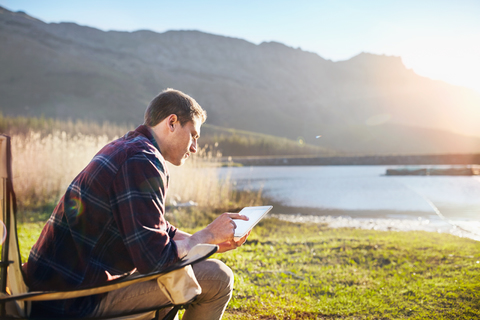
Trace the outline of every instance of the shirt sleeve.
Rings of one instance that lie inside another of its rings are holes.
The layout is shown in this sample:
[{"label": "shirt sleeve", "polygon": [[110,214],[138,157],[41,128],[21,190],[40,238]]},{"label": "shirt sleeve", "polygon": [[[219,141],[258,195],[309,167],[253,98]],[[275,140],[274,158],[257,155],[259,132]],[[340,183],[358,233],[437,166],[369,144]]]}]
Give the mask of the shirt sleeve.
[{"label": "shirt sleeve", "polygon": [[176,229],[164,219],[167,184],[167,177],[162,163],[154,154],[138,153],[126,161],[119,170],[112,184],[111,193],[113,215],[126,248],[135,266],[140,273],[146,273],[161,269],[170,265],[178,260],[177,248],[173,239]]}]

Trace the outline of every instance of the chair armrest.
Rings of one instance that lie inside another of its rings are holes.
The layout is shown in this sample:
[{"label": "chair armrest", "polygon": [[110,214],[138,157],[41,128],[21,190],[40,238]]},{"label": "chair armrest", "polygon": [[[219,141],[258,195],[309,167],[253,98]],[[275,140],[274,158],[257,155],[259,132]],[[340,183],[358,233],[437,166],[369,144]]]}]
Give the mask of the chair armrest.
[{"label": "chair armrest", "polygon": [[60,300],[80,297],[108,292],[125,287],[130,285],[155,279],[167,273],[199,262],[205,260],[212,255],[218,250],[218,246],[207,244],[200,244],[192,248],[186,256],[172,265],[162,270],[146,274],[135,274],[126,278],[115,280],[99,286],[83,288],[67,291],[36,291],[15,295],[0,296],[0,302],[5,302],[13,300],[34,301],[56,300]]}]

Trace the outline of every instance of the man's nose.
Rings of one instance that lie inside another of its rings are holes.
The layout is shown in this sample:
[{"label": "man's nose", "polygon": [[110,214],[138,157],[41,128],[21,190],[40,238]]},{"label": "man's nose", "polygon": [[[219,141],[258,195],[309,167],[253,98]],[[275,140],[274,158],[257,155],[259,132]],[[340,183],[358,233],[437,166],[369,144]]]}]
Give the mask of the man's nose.
[{"label": "man's nose", "polygon": [[192,153],[196,153],[197,151],[197,141],[198,140],[194,139],[190,147],[190,152]]}]

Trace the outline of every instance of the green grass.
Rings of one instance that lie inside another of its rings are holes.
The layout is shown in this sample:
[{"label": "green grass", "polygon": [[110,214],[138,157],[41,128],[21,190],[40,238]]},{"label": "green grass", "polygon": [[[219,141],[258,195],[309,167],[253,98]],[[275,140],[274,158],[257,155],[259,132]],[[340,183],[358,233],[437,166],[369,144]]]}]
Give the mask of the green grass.
[{"label": "green grass", "polygon": [[[229,264],[236,276],[234,293],[223,319],[446,319],[480,319],[480,242],[444,234],[421,232],[388,232],[348,229],[330,229],[320,225],[283,222],[275,219],[267,219],[256,226],[246,244],[237,250],[214,256]],[[19,233],[22,255],[25,259],[29,249],[41,231],[41,223],[19,225]]]},{"label": "green grass", "polygon": [[20,252],[23,262],[27,261],[29,253],[33,245],[39,237],[40,234],[45,223],[43,222],[31,222],[29,223],[18,223],[17,230],[19,245]]},{"label": "green grass", "polygon": [[218,256],[231,267],[236,275],[236,288],[224,319],[467,319],[480,319],[480,263],[480,242],[442,234],[422,232],[387,232],[347,229],[328,229],[319,225],[296,224],[267,219],[263,225],[256,227],[248,242],[241,249]]}]

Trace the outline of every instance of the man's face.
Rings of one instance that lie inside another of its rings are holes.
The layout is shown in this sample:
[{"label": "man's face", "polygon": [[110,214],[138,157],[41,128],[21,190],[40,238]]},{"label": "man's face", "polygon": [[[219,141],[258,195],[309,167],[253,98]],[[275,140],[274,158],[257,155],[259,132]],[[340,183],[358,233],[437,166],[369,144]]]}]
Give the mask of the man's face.
[{"label": "man's face", "polygon": [[188,122],[182,127],[179,121],[175,122],[175,127],[170,144],[167,161],[177,166],[182,165],[189,156],[193,153],[197,153],[197,141],[200,135],[201,121],[194,118],[193,120]]}]

